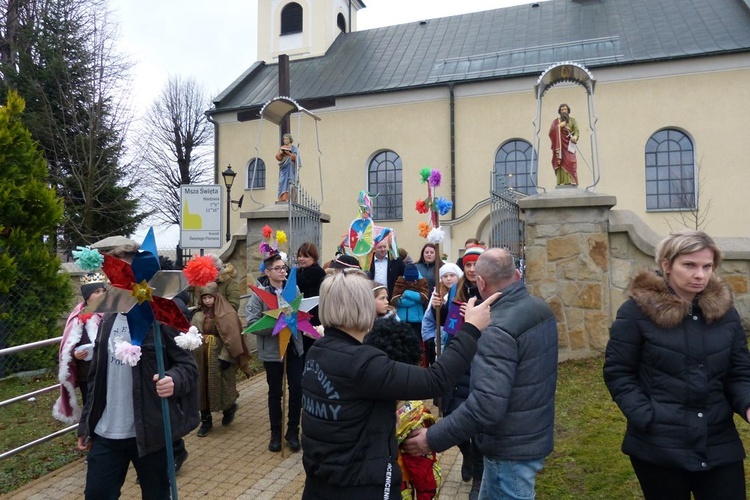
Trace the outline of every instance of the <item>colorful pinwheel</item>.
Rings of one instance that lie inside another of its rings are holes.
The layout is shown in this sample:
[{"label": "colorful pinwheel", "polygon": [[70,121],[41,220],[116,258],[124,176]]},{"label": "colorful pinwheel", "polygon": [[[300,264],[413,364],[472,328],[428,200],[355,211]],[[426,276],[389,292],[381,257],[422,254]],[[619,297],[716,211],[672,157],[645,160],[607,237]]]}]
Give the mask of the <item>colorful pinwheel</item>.
[{"label": "colorful pinwheel", "polygon": [[102,269],[112,285],[105,295],[102,301],[95,306],[95,312],[121,312],[127,317],[131,338],[130,344],[122,345],[118,350],[122,361],[134,366],[140,358],[140,346],[155,320],[168,325],[182,332],[188,331],[190,324],[175,302],[171,299],[188,286],[187,277],[180,271],[164,271],[160,269],[153,229],[150,229],[138,252],[130,264],[116,257],[105,254]]},{"label": "colorful pinwheel", "polygon": [[297,295],[296,274],[296,268],[293,268],[282,293],[278,296],[263,289],[252,285],[250,287],[269,309],[263,313],[262,317],[247,327],[242,333],[250,333],[266,329],[273,328],[272,336],[277,336],[279,341],[280,353],[282,360],[292,336],[297,337],[300,330],[315,338],[320,336],[309,321],[313,317],[308,311],[315,303],[304,302],[301,294]]}]

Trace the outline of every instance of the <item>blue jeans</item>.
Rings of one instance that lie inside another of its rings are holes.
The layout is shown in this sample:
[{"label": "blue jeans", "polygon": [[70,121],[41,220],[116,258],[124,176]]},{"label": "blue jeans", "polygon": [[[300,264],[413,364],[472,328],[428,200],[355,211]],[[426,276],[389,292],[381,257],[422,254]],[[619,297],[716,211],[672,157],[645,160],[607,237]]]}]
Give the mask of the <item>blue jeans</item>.
[{"label": "blue jeans", "polygon": [[544,459],[525,461],[508,460],[496,461],[484,456],[484,471],[479,496],[479,500],[502,500],[507,499],[520,500],[535,499],[535,485],[536,475],[543,468]]}]

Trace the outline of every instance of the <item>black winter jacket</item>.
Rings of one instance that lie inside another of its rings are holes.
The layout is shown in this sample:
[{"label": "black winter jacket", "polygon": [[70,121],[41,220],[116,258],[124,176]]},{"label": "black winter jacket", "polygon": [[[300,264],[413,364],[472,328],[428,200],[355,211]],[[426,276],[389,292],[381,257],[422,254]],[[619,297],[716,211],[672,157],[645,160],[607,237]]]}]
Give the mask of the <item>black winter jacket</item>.
[{"label": "black winter jacket", "polygon": [[604,368],[604,379],[611,395],[627,419],[627,428],[622,447],[624,453],[644,461],[664,466],[698,471],[743,460],[745,453],[733,421],[733,411],[744,417],[750,402],[750,356],[745,335],[728,286],[714,276],[692,305],[672,293],[663,278],[652,272],[643,272],[635,276],[629,288],[630,299],[621,306],[611,327]]},{"label": "black winter jacket", "polygon": [[401,499],[401,473],[398,463],[398,450],[395,436],[397,400],[424,399],[437,396],[447,389],[466,368],[476,351],[476,341],[480,333],[472,324],[464,324],[440,359],[428,369],[392,361],[378,348],[366,345],[340,330],[327,328],[324,337],[316,341],[307,355],[302,380],[303,392],[302,437],[303,459],[307,480],[303,498],[350,499]]},{"label": "black winter jacket", "polygon": [[431,449],[441,452],[476,435],[477,445],[484,456],[496,460],[533,460],[546,457],[553,449],[555,394],[557,377],[558,345],[557,323],[553,312],[543,300],[530,295],[522,282],[516,282],[503,290],[499,299],[491,305],[491,323],[483,330],[476,355],[471,366],[471,391],[464,404],[429,429],[426,435]]},{"label": "black winter jacket", "polygon": [[[179,332],[167,325],[161,324],[162,340],[166,375],[171,376],[174,382],[174,395],[168,398],[172,436],[173,441],[184,436],[197,427],[200,422],[197,385],[198,371],[192,354],[175,343],[174,338]],[[153,329],[147,333],[141,345],[142,357],[136,366],[132,368],[133,378],[133,404],[138,451],[140,457],[166,447],[161,404],[161,399],[157,394],[153,376],[158,372],[157,368]],[[94,355],[88,377],[89,393],[87,404],[83,410],[77,434],[89,438],[94,437],[94,431],[107,403],[107,389],[108,343],[111,330],[117,314],[108,314],[101,323],[94,348]]]}]

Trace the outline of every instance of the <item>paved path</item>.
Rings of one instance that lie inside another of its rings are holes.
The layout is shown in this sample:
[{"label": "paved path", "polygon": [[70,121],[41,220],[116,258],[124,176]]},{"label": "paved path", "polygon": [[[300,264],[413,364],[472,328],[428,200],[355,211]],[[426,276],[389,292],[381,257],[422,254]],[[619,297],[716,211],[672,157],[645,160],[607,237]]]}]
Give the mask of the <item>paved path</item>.
[{"label": "paved path", "polygon": [[[301,498],[305,477],[301,461],[302,453],[291,453],[286,447],[283,453],[271,453],[267,449],[270,432],[267,416],[266,394],[267,388],[264,375],[260,375],[239,384],[240,396],[238,402],[239,408],[234,422],[225,428],[220,425],[221,414],[214,414],[215,425],[207,437],[198,438],[194,431],[185,438],[189,456],[177,479],[180,499],[210,498],[256,500]],[[84,460],[79,460],[2,497],[6,498],[35,500],[58,499],[78,500],[83,497],[86,469]],[[440,455],[445,482],[440,494],[443,499],[466,499],[471,485],[460,480],[460,454],[455,447]],[[135,472],[131,466],[121,497],[127,499],[140,499],[140,489],[135,480]]]}]

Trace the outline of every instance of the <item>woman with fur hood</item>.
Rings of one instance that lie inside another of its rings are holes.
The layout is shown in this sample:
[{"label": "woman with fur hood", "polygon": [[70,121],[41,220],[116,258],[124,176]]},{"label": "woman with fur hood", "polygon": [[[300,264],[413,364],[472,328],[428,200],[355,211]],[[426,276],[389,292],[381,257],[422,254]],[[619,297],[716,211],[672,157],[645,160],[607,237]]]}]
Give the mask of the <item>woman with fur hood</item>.
[{"label": "woman with fur hood", "polygon": [[750,355],[745,334],[729,288],[714,272],[723,258],[714,240],[701,231],[682,230],[671,234],[657,246],[655,256],[658,272],[639,272],[632,280],[628,290],[629,299],[620,308],[611,329],[603,373],[609,392],[627,419],[627,428],[621,450],[629,457],[646,499],[690,499],[691,491],[696,500],[713,498],[730,499],[745,499],[745,482],[743,464],[745,453],[733,420],[734,413],[750,421]]}]

